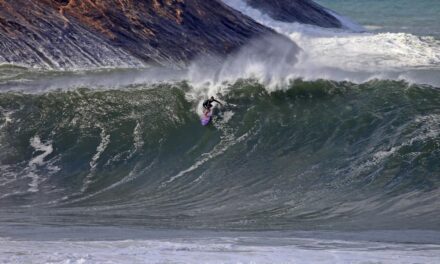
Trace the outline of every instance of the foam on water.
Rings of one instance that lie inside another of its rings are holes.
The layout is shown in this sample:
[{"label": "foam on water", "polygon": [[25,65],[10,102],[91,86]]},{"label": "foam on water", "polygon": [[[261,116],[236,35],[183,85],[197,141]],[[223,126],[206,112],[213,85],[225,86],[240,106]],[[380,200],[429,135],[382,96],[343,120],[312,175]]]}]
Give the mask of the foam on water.
[{"label": "foam on water", "polygon": [[[381,150],[365,150],[369,154],[366,156],[371,157],[365,163],[359,164],[354,164],[353,167],[354,168],[353,173],[355,175],[363,170],[367,167],[373,167],[389,157],[397,154],[402,148],[409,147],[420,142],[424,142],[430,140],[434,140],[438,138],[440,134],[440,115],[432,114],[433,115],[422,116],[416,117],[412,123],[406,125],[409,126],[413,126],[419,128],[410,135],[406,136],[404,142],[395,142],[392,139],[392,144],[383,146]],[[423,153],[415,152],[411,152],[412,160],[416,158]]]},{"label": "foam on water", "polygon": [[[199,232],[189,231],[189,237],[156,239],[132,234],[124,239],[111,239],[81,236],[76,240],[54,240],[54,233],[37,230],[36,234],[44,235],[45,242],[7,237],[0,229],[0,262],[26,263],[86,263],[165,263],[169,262],[212,263],[439,263],[438,234],[434,243],[422,242],[386,242],[371,242],[313,238],[286,238],[278,234],[270,241],[262,230],[320,229],[417,228],[438,228],[437,215],[439,211],[438,152],[440,129],[439,98],[436,89],[399,82],[374,81],[361,85],[325,81],[289,83],[293,79],[314,80],[318,79],[345,80],[360,83],[376,78],[431,84],[440,87],[440,45],[436,39],[401,33],[370,34],[275,21],[238,1],[224,1],[292,39],[299,47],[274,39],[264,40],[273,58],[263,53],[258,39],[219,64],[217,59],[199,58],[185,71],[167,71],[162,69],[110,70],[86,72],[54,72],[14,69],[0,79],[0,90],[25,93],[1,93],[0,148],[17,155],[2,155],[1,173],[0,220],[5,225],[18,222],[34,227],[38,224],[66,225],[65,233],[77,225],[138,225],[144,228],[189,228],[259,230],[258,237],[249,238],[248,233],[197,238]],[[230,103],[210,128],[201,128],[198,122],[202,100],[208,95],[217,96]],[[11,233],[21,233],[22,226],[11,228]],[[242,83],[236,81],[242,78],[256,78]],[[161,86],[159,82],[180,82]],[[62,114],[50,119],[61,108]],[[77,89],[73,92],[53,91]]]},{"label": "foam on water", "polygon": [[259,43],[255,40],[227,58],[219,65],[219,58],[196,58],[186,71],[153,68],[145,69],[103,69],[96,71],[50,72],[32,71],[21,73],[22,69],[7,70],[5,74],[12,77],[0,78],[0,91],[44,92],[59,89],[67,90],[85,87],[96,89],[117,89],[131,85],[147,84],[187,80],[196,89],[188,96],[200,101],[203,97],[225,92],[225,83],[230,83],[242,78],[255,78],[265,85],[266,89],[272,91],[284,87],[293,79],[315,80],[320,79],[361,83],[375,79],[404,80],[410,83],[425,84],[440,87],[440,41],[429,36],[421,37],[406,33],[362,33],[354,22],[338,14],[334,13],[345,25],[345,29],[330,29],[296,23],[289,23],[277,21],[249,6],[243,0],[224,0],[225,3],[291,39],[299,47],[292,51],[292,46],[275,40],[265,40]]},{"label": "foam on water", "polygon": [[[430,84],[436,86],[440,86],[440,42],[432,37],[420,37],[406,33],[383,33],[379,34],[365,33],[359,33],[338,29],[328,29],[295,23],[289,23],[277,21],[249,6],[243,0],[224,0],[225,3],[265,25],[292,39],[301,49],[298,55],[298,62],[288,68],[282,67],[284,72],[279,72],[277,84],[282,84],[283,79],[291,79],[300,78],[308,80],[325,79],[340,81],[345,80],[360,83],[373,79],[405,80],[411,82]],[[245,63],[240,66],[245,69],[241,71],[244,78],[251,77],[261,79],[261,68],[254,65]],[[280,68],[278,65],[265,65],[266,69]],[[349,21],[337,16],[344,23],[349,24]],[[235,68],[229,71],[233,74],[237,69]],[[276,87],[276,85],[268,84],[272,87]]]},{"label": "foam on water", "polygon": [[[36,136],[30,139],[30,145],[34,148],[36,153],[43,152],[37,155],[30,160],[28,166],[28,172],[27,177],[31,178],[32,181],[29,183],[29,187],[28,192],[38,192],[39,188],[38,187],[42,180],[43,180],[37,172],[38,168],[45,165],[45,158],[53,152],[53,147],[50,141],[45,144],[42,142],[39,136]],[[57,166],[49,168],[54,172],[59,170]]]},{"label": "foam on water", "polygon": [[283,244],[282,246],[276,245],[271,245],[271,239],[240,237],[206,237],[208,238],[176,239],[126,240],[118,241],[20,241],[4,239],[0,239],[0,261],[10,263],[131,263],[216,263],[341,263],[354,264],[367,263],[410,264],[414,263],[437,264],[440,260],[439,254],[440,247],[436,245],[419,245],[388,243],[362,242],[354,242],[335,240],[308,239],[304,238],[278,239],[274,240],[276,244]]},{"label": "foam on water", "polygon": [[195,59],[187,71],[151,68],[138,68],[124,64],[118,64],[129,69],[105,69],[84,71],[87,67],[68,72],[27,70],[16,67],[11,70],[5,65],[1,66],[0,83],[0,91],[42,92],[60,89],[66,90],[84,87],[96,89],[117,89],[132,85],[179,81],[186,80],[197,89],[191,96],[194,100],[224,92],[225,82],[230,83],[242,78],[254,78],[265,84],[266,88],[271,91],[284,87],[293,79],[315,80],[323,79],[361,83],[374,79],[404,80],[410,83],[427,84],[440,87],[440,41],[429,36],[421,37],[406,33],[362,33],[362,28],[351,20],[331,10],[326,10],[338,18],[344,24],[345,29],[330,29],[296,23],[289,23],[278,21],[249,6],[242,0],[223,0],[226,4],[265,25],[288,37],[300,47],[294,52],[296,59],[292,59],[292,47],[274,40],[264,42],[265,47],[271,51],[261,55],[261,48],[255,48],[256,39],[236,53],[230,55],[222,64],[218,65],[219,59],[200,58]]},{"label": "foam on water", "polygon": [[110,142],[110,135],[106,134],[106,130],[103,128],[101,128],[100,138],[101,140],[99,144],[96,149],[96,152],[89,163],[90,167],[90,171],[88,175],[85,178],[83,183],[83,187],[81,188],[81,192],[85,192],[89,186],[92,182],[91,178],[92,179],[96,170],[97,164],[98,166],[98,161],[103,152],[105,151],[107,147]]}]

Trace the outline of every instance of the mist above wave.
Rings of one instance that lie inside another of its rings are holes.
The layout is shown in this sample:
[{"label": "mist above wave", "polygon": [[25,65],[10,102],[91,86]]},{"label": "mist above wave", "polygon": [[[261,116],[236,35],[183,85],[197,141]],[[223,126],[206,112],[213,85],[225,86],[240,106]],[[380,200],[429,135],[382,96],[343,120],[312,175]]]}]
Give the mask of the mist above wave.
[{"label": "mist above wave", "polygon": [[320,79],[361,83],[376,79],[383,80],[403,80],[409,83],[424,84],[440,87],[440,43],[431,37],[422,38],[408,34],[385,33],[377,34],[365,33],[337,32],[296,24],[288,24],[291,31],[289,37],[295,39],[296,45],[286,39],[274,38],[270,36],[255,39],[245,46],[225,58],[210,56],[201,56],[194,60],[187,69],[177,70],[155,67],[149,68],[127,69],[119,68],[88,71],[81,70],[73,71],[42,71],[4,65],[0,67],[0,91],[18,91],[34,93],[60,89],[67,90],[80,88],[101,89],[118,89],[146,84],[179,82],[186,81],[193,87],[190,97],[199,98],[224,92],[230,84],[240,79],[255,79],[266,87],[269,92],[286,88],[291,81],[298,79],[313,81]]},{"label": "mist above wave", "polygon": [[[261,23],[288,37],[300,47],[297,60],[294,66],[289,65],[290,69],[278,75],[281,84],[287,79],[301,78],[308,80],[325,79],[341,81],[349,81],[360,83],[374,79],[405,80],[412,83],[419,83],[440,86],[440,42],[432,37],[420,37],[405,33],[382,33],[376,34],[365,32],[358,32],[362,28],[350,20],[339,15],[335,14],[343,23],[346,29],[329,29],[296,23],[288,23],[276,20],[264,13],[248,5],[243,0],[225,0],[224,2]],[[252,72],[252,65],[243,65],[243,68],[251,69],[246,77],[253,75],[259,77],[258,71]],[[273,69],[273,65],[266,68]]]},{"label": "mist above wave", "polygon": [[[92,70],[87,70],[86,64],[59,55],[69,61],[59,65],[58,70],[51,71],[21,68],[7,64],[0,67],[0,91],[42,92],[59,89],[66,90],[84,87],[95,89],[116,89],[136,85],[166,82],[187,81],[195,90],[189,95],[197,99],[223,92],[227,85],[241,79],[256,79],[270,91],[287,88],[289,82],[296,79],[311,80],[321,79],[362,83],[375,79],[392,80],[402,80],[412,83],[425,84],[440,87],[440,42],[432,37],[420,37],[404,33],[385,33],[375,34],[364,32],[356,32],[356,24],[337,14],[333,14],[345,25],[343,29],[325,28],[303,24],[278,21],[261,11],[250,6],[243,0],[224,0],[225,3],[247,16],[284,36],[265,34],[252,38],[247,44],[225,56],[220,56],[203,54],[195,57],[186,68],[178,69],[150,67],[124,53],[120,56],[118,52],[99,46],[88,45],[89,48],[112,53],[115,60],[108,64],[101,64]],[[89,33],[85,32],[83,37],[88,37]],[[89,40],[93,41],[95,36],[90,36]],[[81,59],[81,55],[71,57]],[[58,71],[65,68],[70,71]],[[125,59],[131,63],[124,63]]]}]

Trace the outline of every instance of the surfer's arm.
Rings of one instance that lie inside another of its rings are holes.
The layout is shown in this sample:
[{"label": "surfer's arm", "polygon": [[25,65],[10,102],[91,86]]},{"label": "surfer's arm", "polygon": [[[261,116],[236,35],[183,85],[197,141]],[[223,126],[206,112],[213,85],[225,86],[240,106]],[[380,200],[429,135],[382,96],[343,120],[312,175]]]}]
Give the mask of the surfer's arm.
[{"label": "surfer's arm", "polygon": [[216,102],[222,106],[223,106],[223,104],[217,100],[213,100]]}]

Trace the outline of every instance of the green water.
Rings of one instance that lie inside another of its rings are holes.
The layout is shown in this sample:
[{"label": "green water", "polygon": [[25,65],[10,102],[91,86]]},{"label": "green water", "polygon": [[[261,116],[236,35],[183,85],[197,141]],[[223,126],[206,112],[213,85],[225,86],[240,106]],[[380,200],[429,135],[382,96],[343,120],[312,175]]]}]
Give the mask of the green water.
[{"label": "green water", "polygon": [[[161,227],[230,229],[353,228],[391,228],[422,227],[439,228],[434,215],[439,212],[437,191],[439,187],[440,157],[440,94],[437,89],[392,81],[373,81],[359,85],[347,82],[318,81],[310,82],[296,81],[283,90],[270,92],[256,81],[248,80],[230,84],[229,90],[218,97],[229,104],[217,112],[210,127],[202,127],[196,110],[198,102],[185,96],[195,88],[185,83],[134,86],[116,90],[97,90],[81,89],[33,94],[10,92],[0,94],[0,132],[1,204],[3,209],[32,208],[32,221],[48,223],[82,223],[130,224]],[[15,214],[6,213],[2,215],[12,222]],[[404,205],[399,202],[410,198]],[[428,205],[429,213],[423,210]]]},{"label": "green water", "polygon": [[419,0],[415,1],[411,0],[317,0],[317,2],[324,6],[334,10],[343,15],[348,17],[364,26],[368,29],[374,32],[404,32],[422,36],[434,36],[440,39],[440,1],[436,0]]}]

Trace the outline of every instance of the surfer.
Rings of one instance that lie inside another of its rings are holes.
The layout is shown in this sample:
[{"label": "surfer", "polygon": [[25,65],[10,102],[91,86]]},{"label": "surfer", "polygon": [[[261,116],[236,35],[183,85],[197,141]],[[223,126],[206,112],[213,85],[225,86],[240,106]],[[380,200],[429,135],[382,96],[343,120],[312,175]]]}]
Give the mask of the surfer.
[{"label": "surfer", "polygon": [[222,106],[224,105],[213,97],[215,96],[212,96],[212,97],[208,99],[203,102],[204,114],[206,115],[210,112],[212,107],[213,107],[212,103],[215,102],[221,105]]}]

